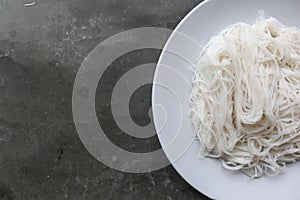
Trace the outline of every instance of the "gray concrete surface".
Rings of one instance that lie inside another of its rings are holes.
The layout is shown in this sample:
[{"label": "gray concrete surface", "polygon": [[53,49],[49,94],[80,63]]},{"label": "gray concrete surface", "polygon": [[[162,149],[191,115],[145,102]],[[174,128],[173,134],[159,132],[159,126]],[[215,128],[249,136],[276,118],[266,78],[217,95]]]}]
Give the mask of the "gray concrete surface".
[{"label": "gray concrete surface", "polygon": [[[73,200],[84,199],[140,199],[150,200],[165,199],[170,200],[174,199],[201,200],[208,199],[196,191],[183,180],[171,166],[155,172],[144,174],[127,174],[108,168],[92,157],[82,144],[75,129],[72,117],[71,97],[73,84],[77,71],[85,56],[97,45],[106,38],[121,31],[133,28],[150,26],[174,28],[185,15],[202,0],[43,0],[35,0],[36,4],[31,7],[23,7],[30,0],[0,0],[0,145],[0,200],[39,200],[68,199]],[[96,102],[96,109],[100,123],[105,127],[105,132],[112,141],[123,148],[134,152],[149,151],[159,148],[159,144],[156,138],[144,139],[134,139],[121,132],[113,121],[109,105],[113,82],[134,66],[158,59],[159,51],[153,50],[144,50],[125,55],[112,64],[98,86]],[[150,121],[147,114],[150,104],[151,86],[147,85],[139,89],[132,98],[130,109],[132,117],[138,125],[147,125]]]}]

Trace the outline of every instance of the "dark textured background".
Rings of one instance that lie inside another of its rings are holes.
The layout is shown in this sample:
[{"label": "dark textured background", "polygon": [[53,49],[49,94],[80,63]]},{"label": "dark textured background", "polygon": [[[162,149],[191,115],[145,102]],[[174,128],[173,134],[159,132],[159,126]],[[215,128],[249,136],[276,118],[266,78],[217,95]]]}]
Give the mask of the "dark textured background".
[{"label": "dark textured background", "polygon": [[[208,199],[189,186],[177,173],[171,166],[155,172],[144,174],[127,174],[108,168],[92,157],[82,144],[75,129],[72,117],[71,99],[73,83],[77,72],[85,56],[102,41],[112,35],[128,29],[148,26],[165,27],[173,29],[186,14],[194,7],[202,1],[200,0],[47,0],[36,0],[36,5],[32,7],[24,7],[25,0],[0,0],[0,145],[0,200],[18,199],[22,200],[85,199],[156,199],[176,199],[201,200]],[[109,103],[113,81],[117,81],[120,76],[133,67],[139,64],[157,61],[160,52],[156,50],[141,50],[124,55],[114,62],[107,70],[103,79],[99,82],[96,101],[97,114],[100,122],[105,128],[105,132],[113,142],[125,149],[138,152],[142,150],[150,151],[160,147],[156,139],[142,140],[135,140],[123,134],[116,126],[112,118]],[[147,114],[150,104],[151,86],[147,85],[136,91],[131,100],[130,110],[132,118],[140,125],[147,125],[150,121]]]}]

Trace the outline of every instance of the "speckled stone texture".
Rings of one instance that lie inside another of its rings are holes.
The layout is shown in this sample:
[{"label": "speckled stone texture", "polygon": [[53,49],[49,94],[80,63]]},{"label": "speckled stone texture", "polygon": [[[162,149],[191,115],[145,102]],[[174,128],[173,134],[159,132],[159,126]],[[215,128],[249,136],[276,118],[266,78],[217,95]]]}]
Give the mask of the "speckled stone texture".
[{"label": "speckled stone texture", "polygon": [[[144,174],[129,174],[120,172],[105,166],[90,155],[81,142],[75,128],[72,116],[72,89],[76,74],[85,56],[103,40],[119,32],[133,28],[150,26],[174,28],[185,15],[202,0],[44,0],[35,0],[36,4],[31,7],[25,7],[23,3],[30,3],[30,0],[0,0],[0,9],[0,126],[0,200],[22,200],[89,199],[156,200],[160,199],[201,200],[208,199],[188,185],[171,166],[165,168],[155,172]],[[123,133],[116,125],[112,117],[110,106],[110,99],[113,85],[126,71],[140,64],[157,61],[160,51],[147,49],[133,52],[120,57],[106,70],[105,75],[99,83],[96,96],[96,108],[99,121],[103,126],[108,137],[116,144],[123,148],[134,152],[149,151],[159,148],[159,144],[156,138],[143,139],[135,139]],[[131,115],[137,124],[144,125],[151,123],[147,113],[151,103],[151,86],[147,85],[137,90],[131,98],[130,109]]]}]

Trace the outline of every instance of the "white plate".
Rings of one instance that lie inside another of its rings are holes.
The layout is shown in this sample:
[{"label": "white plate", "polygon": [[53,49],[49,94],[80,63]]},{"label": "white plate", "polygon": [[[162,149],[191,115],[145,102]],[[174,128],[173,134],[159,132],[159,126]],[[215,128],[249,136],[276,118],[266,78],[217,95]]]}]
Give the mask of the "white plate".
[{"label": "white plate", "polygon": [[[252,180],[240,172],[234,172],[226,170],[222,168],[219,161],[207,158],[200,160],[197,156],[200,144],[193,140],[195,132],[188,116],[189,108],[188,103],[191,90],[191,81],[193,75],[190,68],[198,57],[202,45],[207,44],[211,37],[217,34],[229,25],[238,22],[254,23],[257,18],[259,9],[263,9],[268,17],[273,16],[286,25],[300,27],[300,0],[213,0],[206,1],[195,8],[183,19],[169,39],[161,56],[155,73],[152,98],[154,122],[157,130],[160,142],[168,158],[174,167],[178,172],[186,181],[200,192],[214,199],[223,200],[250,200],[271,199],[275,200],[279,199],[300,200],[300,192],[298,184],[300,181],[300,164],[298,163],[292,167],[287,168],[282,175],[274,177],[263,177],[258,179]],[[161,112],[161,107],[164,107],[164,113]]]}]

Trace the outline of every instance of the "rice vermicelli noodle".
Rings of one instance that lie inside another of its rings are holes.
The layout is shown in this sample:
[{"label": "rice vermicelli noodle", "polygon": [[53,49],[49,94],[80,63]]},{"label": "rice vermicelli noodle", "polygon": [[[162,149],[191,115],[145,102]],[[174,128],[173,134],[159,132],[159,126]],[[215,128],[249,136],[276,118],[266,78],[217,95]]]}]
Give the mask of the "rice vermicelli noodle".
[{"label": "rice vermicelli noodle", "polygon": [[191,118],[201,144],[200,156],[205,157],[219,158],[224,168],[232,170],[241,170],[251,177],[259,177],[265,174],[270,176],[279,174],[287,165],[295,163],[300,157],[300,32],[297,28],[284,25],[274,18],[265,19],[262,13],[260,19],[254,24],[238,23],[234,24],[212,39],[202,52],[194,70],[193,87],[190,101],[191,111]]}]

